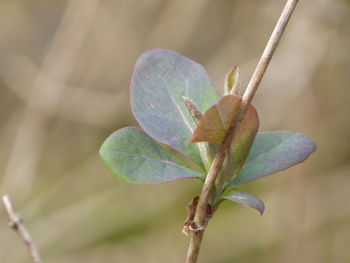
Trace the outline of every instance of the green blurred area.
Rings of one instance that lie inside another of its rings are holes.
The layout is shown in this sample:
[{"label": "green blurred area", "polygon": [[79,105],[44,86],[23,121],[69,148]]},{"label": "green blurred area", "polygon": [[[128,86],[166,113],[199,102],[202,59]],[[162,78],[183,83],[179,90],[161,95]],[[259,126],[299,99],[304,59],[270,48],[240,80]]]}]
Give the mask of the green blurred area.
[{"label": "green blurred area", "polygon": [[[105,138],[116,129],[129,125],[137,125],[129,107],[129,86],[134,64],[138,56],[148,49],[163,48],[175,50],[203,64],[211,75],[218,91],[222,93],[225,73],[235,64],[240,66],[243,88],[247,84],[285,1],[237,0],[210,1],[206,0],[146,0],[142,1],[104,0],[70,0],[62,1],[26,0],[1,0],[0,6],[0,194],[8,193],[33,236],[45,262],[95,262],[147,263],[166,262],[184,262],[189,239],[180,232],[186,215],[185,206],[200,191],[201,185],[197,180],[186,180],[164,185],[130,185],[116,180],[99,160],[98,149]],[[261,130],[294,130],[308,135],[316,141],[318,149],[307,162],[275,175],[242,187],[262,197],[267,207],[264,216],[260,217],[256,211],[227,202],[221,207],[208,227],[200,258],[202,263],[260,262],[307,263],[350,262],[350,209],[347,203],[350,198],[350,147],[348,139],[350,132],[350,91],[350,3],[344,0],[310,0],[300,2],[254,100],[261,120]],[[28,255],[23,244],[7,226],[5,210],[0,208],[0,262],[29,262]]]}]

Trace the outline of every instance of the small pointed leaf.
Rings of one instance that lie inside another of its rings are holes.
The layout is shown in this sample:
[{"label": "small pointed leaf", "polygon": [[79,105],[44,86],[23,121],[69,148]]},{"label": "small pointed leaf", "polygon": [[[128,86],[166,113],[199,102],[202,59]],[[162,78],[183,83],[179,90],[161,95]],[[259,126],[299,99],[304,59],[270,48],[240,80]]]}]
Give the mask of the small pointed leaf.
[{"label": "small pointed leaf", "polygon": [[131,183],[137,183],[154,184],[169,182],[181,179],[200,177],[204,177],[206,176],[182,166],[182,163],[168,153],[162,148],[148,135],[143,130],[133,127],[125,127],[115,132],[107,138],[101,147],[100,152],[100,156],[106,165],[118,178]]},{"label": "small pointed leaf", "polygon": [[243,167],[236,178],[229,183],[226,189],[233,186],[243,184],[248,182],[274,173],[288,168],[305,160],[310,154],[316,150],[316,145],[310,138],[302,134],[288,131],[275,131],[271,132],[259,132],[255,139],[246,161]]},{"label": "small pointed leaf", "polygon": [[203,116],[203,115],[199,110],[192,100],[184,96],[182,96],[182,98],[192,118],[195,122],[197,125],[200,122]]},{"label": "small pointed leaf", "polygon": [[240,95],[239,93],[240,77],[240,72],[238,66],[234,66],[227,74],[225,80],[225,94],[229,94]]},{"label": "small pointed leaf", "polygon": [[247,192],[241,190],[235,189],[234,189],[229,192],[225,194],[222,198],[236,202],[242,205],[256,209],[260,214],[261,215],[263,214],[265,207],[264,202],[256,196]]},{"label": "small pointed leaf", "polygon": [[170,146],[182,153],[187,155],[198,164],[203,167],[200,153],[200,149],[204,148],[202,144],[190,144],[192,133],[196,126],[195,122],[192,118],[182,98],[184,96],[192,100],[201,112],[205,111],[218,97],[211,81],[204,68],[199,64],[177,53],[172,51],[156,49],[144,53],[138,60],[136,64],[133,78],[131,84],[131,103],[133,114],[143,129],[153,138],[158,141]]}]

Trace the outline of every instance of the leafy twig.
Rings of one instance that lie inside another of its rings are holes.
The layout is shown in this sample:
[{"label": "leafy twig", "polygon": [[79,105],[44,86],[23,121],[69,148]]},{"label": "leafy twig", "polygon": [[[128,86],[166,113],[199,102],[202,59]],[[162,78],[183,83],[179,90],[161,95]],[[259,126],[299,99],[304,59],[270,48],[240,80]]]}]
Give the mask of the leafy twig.
[{"label": "leafy twig", "polygon": [[16,231],[25,244],[31,257],[33,262],[36,263],[42,263],[39,253],[36,246],[31,237],[28,231],[24,225],[20,216],[16,213],[8,196],[6,194],[2,197],[4,205],[9,217],[9,225],[12,229]]},{"label": "leafy twig", "polygon": [[224,140],[220,146],[218,151],[207,174],[206,179],[201,192],[194,219],[195,227],[192,232],[187,256],[186,263],[196,263],[197,261],[201,243],[207,222],[206,211],[209,199],[211,197],[214,184],[223,163],[226,157],[234,136],[234,132],[240,121],[244,117],[249,105],[252,100],[270,61],[278,44],[290,18],[299,0],[288,0],[270,38],[253,75],[242,98],[239,112],[233,122],[231,123]]}]

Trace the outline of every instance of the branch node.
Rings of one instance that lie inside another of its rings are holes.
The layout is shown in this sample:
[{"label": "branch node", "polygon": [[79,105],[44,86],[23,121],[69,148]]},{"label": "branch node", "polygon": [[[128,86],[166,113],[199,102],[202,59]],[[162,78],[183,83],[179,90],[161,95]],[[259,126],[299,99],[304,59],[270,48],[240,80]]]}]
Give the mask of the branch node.
[{"label": "branch node", "polygon": [[20,220],[13,221],[15,220],[9,220],[8,224],[10,228],[11,228],[16,231],[18,230],[19,224],[23,223],[22,222],[22,220],[18,219]]},{"label": "branch node", "polygon": [[205,229],[205,227],[200,225],[198,225],[193,221],[192,221],[189,227],[189,229],[193,232],[198,233],[196,232],[204,231]]},{"label": "branch node", "polygon": [[31,257],[33,263],[40,263],[42,262],[40,256],[36,247],[28,231],[24,225],[22,219],[19,215],[14,209],[11,202],[9,196],[5,195],[1,198],[3,199],[3,203],[8,214],[9,218],[9,227],[16,231],[26,246],[29,253]]}]

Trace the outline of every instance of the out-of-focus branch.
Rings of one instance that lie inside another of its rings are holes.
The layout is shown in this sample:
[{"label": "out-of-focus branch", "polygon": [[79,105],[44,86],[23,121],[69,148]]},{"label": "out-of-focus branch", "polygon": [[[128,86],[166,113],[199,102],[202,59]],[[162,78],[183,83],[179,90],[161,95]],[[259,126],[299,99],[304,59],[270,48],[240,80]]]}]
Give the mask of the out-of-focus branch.
[{"label": "out-of-focus branch", "polygon": [[[85,0],[69,0],[54,37],[33,84],[27,100],[28,105],[24,110],[16,132],[15,133],[13,142],[5,168],[0,186],[1,190],[6,191],[10,191],[16,188],[19,194],[25,196],[28,192],[36,174],[38,164],[47,139],[49,136],[48,132],[49,120],[45,114],[28,106],[31,105],[38,105],[38,108],[44,108],[52,117],[58,112],[63,101],[68,81],[78,57],[79,52],[85,40],[99,5],[99,0],[83,1]],[[54,78],[55,82],[49,81]]]},{"label": "out-of-focus branch", "polygon": [[[13,53],[11,53],[1,61],[7,66],[0,68],[0,78],[13,93],[26,104],[28,110],[36,111],[39,114],[43,115],[47,118],[56,117],[80,123],[97,126],[105,126],[108,121],[115,118],[114,108],[120,104],[120,100],[116,100],[116,96],[124,97],[120,94],[121,90],[118,89],[113,93],[79,87],[65,84],[64,99],[60,103],[56,111],[52,111],[52,104],[37,103],[39,101],[30,100],[28,85],[32,85],[38,75],[42,74],[48,86],[56,86],[61,85],[60,80],[56,81],[44,72],[32,61],[26,57]],[[19,79],[18,72],[24,72]],[[94,106],[99,104],[99,108]]]},{"label": "out-of-focus branch", "polygon": [[9,225],[12,229],[16,231],[25,244],[30,255],[34,263],[42,263],[41,258],[38,251],[36,246],[31,237],[28,231],[24,225],[22,220],[18,213],[16,213],[8,196],[6,194],[2,197],[4,205],[9,217]]}]

